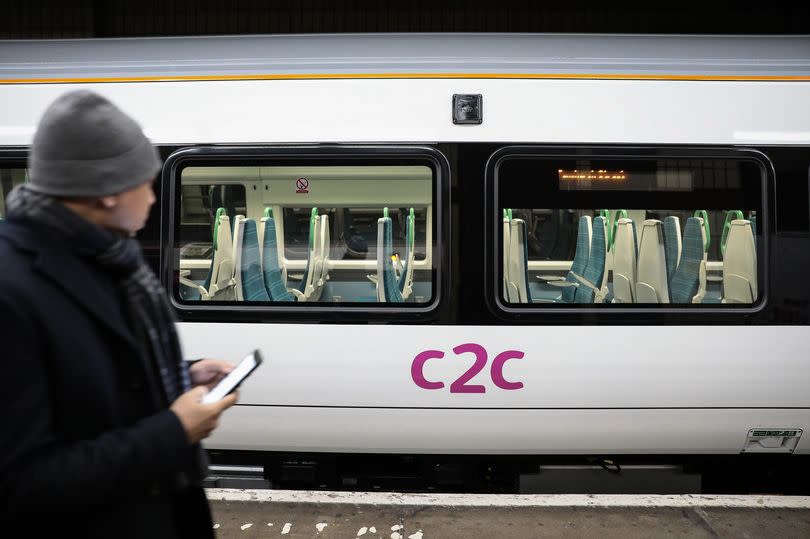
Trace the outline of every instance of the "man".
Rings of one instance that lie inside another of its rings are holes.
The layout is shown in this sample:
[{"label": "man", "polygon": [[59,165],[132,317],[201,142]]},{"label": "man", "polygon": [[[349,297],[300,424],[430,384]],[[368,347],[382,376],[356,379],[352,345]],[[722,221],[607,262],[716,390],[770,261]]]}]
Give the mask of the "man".
[{"label": "man", "polygon": [[0,530],[23,524],[30,534],[47,527],[81,536],[138,537],[204,537],[213,535],[210,513],[201,483],[207,464],[199,442],[216,428],[219,415],[236,401],[235,393],[212,405],[199,402],[207,389],[231,369],[225,361],[201,360],[188,368],[182,359],[171,309],[154,275],[144,262],[134,234],[144,226],[155,197],[151,186],[162,165],[156,151],[135,122],[105,98],[85,90],[66,93],[48,107],[38,126],[29,156],[29,182],[15,189],[7,198],[7,219],[0,224],[0,357],[3,375],[0,393]]}]

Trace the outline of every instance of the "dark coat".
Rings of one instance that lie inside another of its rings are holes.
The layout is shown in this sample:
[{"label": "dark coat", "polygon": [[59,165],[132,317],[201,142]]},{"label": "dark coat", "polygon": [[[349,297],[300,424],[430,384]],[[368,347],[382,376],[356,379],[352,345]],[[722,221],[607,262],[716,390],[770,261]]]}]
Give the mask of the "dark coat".
[{"label": "dark coat", "polygon": [[178,489],[170,479],[187,466],[193,452],[177,416],[167,409],[155,377],[126,319],[124,306],[114,281],[102,270],[78,255],[55,230],[28,223],[1,221],[0,226],[0,352],[3,383],[0,388],[0,524],[5,532],[12,523],[23,524],[30,533],[51,525],[62,532],[74,529],[80,536],[141,537],[213,536],[210,513],[202,488]]}]

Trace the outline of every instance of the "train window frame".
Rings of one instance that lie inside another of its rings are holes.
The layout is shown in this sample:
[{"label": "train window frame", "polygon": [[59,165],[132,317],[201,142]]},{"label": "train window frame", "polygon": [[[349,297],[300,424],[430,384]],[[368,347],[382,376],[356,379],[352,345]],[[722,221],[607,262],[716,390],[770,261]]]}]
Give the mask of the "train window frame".
[{"label": "train window frame", "polygon": [[[27,160],[29,151],[29,147],[11,146],[0,148],[0,169],[29,169]],[[7,209],[5,206],[5,196],[2,200],[3,207],[0,218],[5,219],[7,216]]]},{"label": "train window frame", "polygon": [[[173,307],[182,314],[184,320],[223,320],[222,315],[226,313],[234,319],[255,320],[265,315],[285,314],[284,321],[379,321],[421,319],[436,312],[444,300],[444,291],[449,289],[449,259],[445,246],[449,244],[449,222],[448,218],[450,174],[449,163],[443,153],[433,147],[418,145],[325,145],[222,146],[196,146],[179,148],[166,158],[162,172],[161,243],[160,272],[161,282]],[[430,168],[432,177],[432,298],[424,303],[398,303],[394,305],[377,302],[351,304],[347,303],[281,302],[275,304],[246,302],[193,302],[180,300],[177,295],[179,274],[177,240],[179,231],[181,176],[182,170],[190,166],[241,166],[277,164],[281,162],[287,165],[298,162],[303,166],[324,165],[423,165]]]},{"label": "train window frame", "polygon": [[[775,176],[773,164],[766,154],[756,149],[741,147],[662,146],[640,145],[616,146],[582,145],[551,146],[543,145],[513,145],[501,147],[490,155],[485,169],[485,206],[487,214],[485,252],[485,294],[489,309],[497,316],[510,320],[540,320],[552,313],[561,316],[582,314],[620,317],[624,314],[635,315],[643,314],[668,319],[677,314],[751,314],[761,312],[767,306],[769,291],[770,241],[773,219],[773,206],[775,199]],[[691,304],[596,304],[585,306],[581,304],[547,303],[520,304],[506,302],[502,296],[502,215],[499,197],[499,170],[505,161],[518,158],[561,159],[642,159],[723,159],[752,162],[759,167],[761,182],[760,196],[761,226],[758,237],[761,241],[761,256],[758,260],[758,296],[753,304],[701,304],[697,308]]]}]

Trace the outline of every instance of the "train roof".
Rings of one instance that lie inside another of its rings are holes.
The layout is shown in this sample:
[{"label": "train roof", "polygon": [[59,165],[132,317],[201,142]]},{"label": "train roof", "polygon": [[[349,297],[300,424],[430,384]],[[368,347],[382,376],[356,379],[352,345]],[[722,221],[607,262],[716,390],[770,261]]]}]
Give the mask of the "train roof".
[{"label": "train roof", "polygon": [[417,78],[511,78],[648,78],[793,79],[810,80],[810,36],[523,34],[485,34],[479,33],[411,34],[334,34],[177,37],[49,40],[0,40],[0,83],[141,80],[177,80],[192,79],[390,77]]}]

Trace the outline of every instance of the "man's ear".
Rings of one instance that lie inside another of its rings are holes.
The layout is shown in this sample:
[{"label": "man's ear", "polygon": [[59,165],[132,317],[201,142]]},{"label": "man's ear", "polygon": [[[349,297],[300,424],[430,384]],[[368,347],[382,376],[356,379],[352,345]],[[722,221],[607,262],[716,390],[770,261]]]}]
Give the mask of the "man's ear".
[{"label": "man's ear", "polygon": [[105,209],[111,209],[117,206],[117,198],[114,196],[106,196],[98,199],[100,206]]}]

